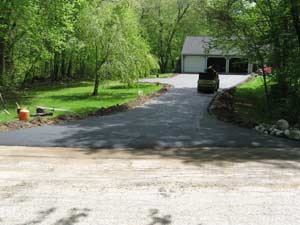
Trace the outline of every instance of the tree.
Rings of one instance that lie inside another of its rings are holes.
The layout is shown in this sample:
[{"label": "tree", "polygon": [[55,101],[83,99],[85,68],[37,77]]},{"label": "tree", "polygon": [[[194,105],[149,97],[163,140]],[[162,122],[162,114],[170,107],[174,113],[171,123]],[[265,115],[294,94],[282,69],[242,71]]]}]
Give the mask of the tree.
[{"label": "tree", "polygon": [[184,40],[187,35],[197,35],[201,29],[198,25],[202,23],[199,14],[195,14],[194,7],[196,1],[190,0],[144,0],[140,1],[139,10],[142,23],[144,30],[144,35],[150,45],[152,53],[157,56],[159,60],[160,72],[163,73],[174,69],[172,65],[170,67],[170,61],[173,62],[180,55],[180,51]]},{"label": "tree", "polygon": [[95,65],[95,82],[93,95],[98,95],[98,89],[101,77],[99,76],[109,76],[107,75],[118,77],[129,83],[141,73],[149,72],[151,68],[154,64],[146,43],[139,34],[139,25],[135,13],[130,4],[126,1],[121,0],[115,2],[97,1],[93,1],[87,5],[82,11],[80,18],[82,31],[82,36],[85,41],[87,48],[94,49]]},{"label": "tree", "polygon": [[265,63],[270,64],[273,68],[274,77],[273,82],[272,92],[270,93],[268,87],[264,73],[264,85],[267,98],[270,94],[273,100],[272,104],[282,108],[286,115],[290,115],[289,120],[296,121],[300,112],[300,108],[298,103],[300,99],[300,83],[299,44],[299,1],[287,0],[282,1],[278,0],[215,0],[208,2],[207,14],[212,22],[212,34],[220,40],[225,39],[230,40],[235,46],[240,48],[244,52],[251,58],[253,62],[258,62],[263,69]]}]

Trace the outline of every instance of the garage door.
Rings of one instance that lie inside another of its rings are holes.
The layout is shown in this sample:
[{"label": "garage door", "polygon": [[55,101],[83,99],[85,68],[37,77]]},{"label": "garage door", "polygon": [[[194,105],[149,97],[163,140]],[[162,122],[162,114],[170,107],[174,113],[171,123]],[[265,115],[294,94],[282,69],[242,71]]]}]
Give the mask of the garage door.
[{"label": "garage door", "polygon": [[230,61],[229,68],[229,72],[232,73],[243,73],[247,74],[248,72],[248,60],[243,58],[231,58]]},{"label": "garage door", "polygon": [[217,72],[221,73],[225,73],[226,71],[226,60],[225,58],[217,57],[209,57],[207,61],[207,65],[208,67],[212,66]]},{"label": "garage door", "polygon": [[206,68],[205,63],[205,57],[203,56],[184,56],[183,71],[183,72],[188,73],[195,73],[204,72]]}]

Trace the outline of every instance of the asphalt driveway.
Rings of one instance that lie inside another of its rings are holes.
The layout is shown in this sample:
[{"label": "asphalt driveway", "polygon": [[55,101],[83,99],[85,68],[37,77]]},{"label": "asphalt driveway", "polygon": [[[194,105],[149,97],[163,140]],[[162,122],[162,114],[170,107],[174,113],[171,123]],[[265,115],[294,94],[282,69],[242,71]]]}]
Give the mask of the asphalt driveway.
[{"label": "asphalt driveway", "polygon": [[[171,83],[174,87],[170,92],[156,99],[141,107],[126,112],[103,117],[98,117],[80,121],[63,124],[26,129],[2,133],[0,135],[0,145],[15,146],[50,147],[72,147],[105,148],[133,148],[188,147],[208,146],[213,147],[292,147],[299,146],[299,142],[262,135],[253,130],[241,128],[219,121],[207,114],[207,107],[213,96],[210,94],[198,94],[196,90],[197,75],[192,75],[182,74],[172,78],[160,79],[149,79],[144,81],[153,82]],[[229,88],[247,79],[247,76],[229,75],[224,75],[220,77],[221,81],[220,88]]]}]

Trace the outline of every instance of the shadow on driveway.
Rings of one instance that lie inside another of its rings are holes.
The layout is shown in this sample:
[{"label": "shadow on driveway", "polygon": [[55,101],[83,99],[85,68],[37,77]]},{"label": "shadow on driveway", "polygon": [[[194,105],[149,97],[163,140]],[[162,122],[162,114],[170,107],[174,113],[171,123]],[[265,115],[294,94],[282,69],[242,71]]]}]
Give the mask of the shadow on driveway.
[{"label": "shadow on driveway", "polygon": [[202,147],[298,147],[300,142],[263,135],[253,130],[237,127],[234,125],[219,121],[207,114],[207,107],[213,95],[202,94],[198,94],[194,88],[179,88],[172,91],[148,104],[130,111],[103,117],[97,117],[75,122],[58,125],[34,128],[2,133],[0,135],[0,145],[17,146],[44,147],[66,147],[89,148],[133,148],[137,149],[150,148],[166,148],[183,147],[187,148]]}]

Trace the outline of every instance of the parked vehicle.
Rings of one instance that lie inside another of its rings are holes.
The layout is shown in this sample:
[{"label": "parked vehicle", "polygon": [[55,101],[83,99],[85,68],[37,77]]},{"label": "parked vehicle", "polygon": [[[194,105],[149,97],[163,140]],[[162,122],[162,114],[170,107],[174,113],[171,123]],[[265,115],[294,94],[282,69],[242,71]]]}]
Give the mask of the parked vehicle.
[{"label": "parked vehicle", "polygon": [[197,88],[198,92],[205,92],[209,91],[210,92],[214,92],[218,90],[219,88],[220,81],[219,80],[219,74],[212,68],[208,68],[206,72],[204,73],[199,73],[198,83]]},{"label": "parked vehicle", "polygon": [[264,66],[264,69],[259,68],[256,72],[257,74],[262,76],[264,71],[265,75],[269,76],[272,75],[272,67],[266,66]]}]

